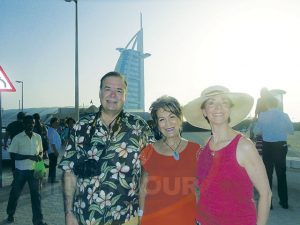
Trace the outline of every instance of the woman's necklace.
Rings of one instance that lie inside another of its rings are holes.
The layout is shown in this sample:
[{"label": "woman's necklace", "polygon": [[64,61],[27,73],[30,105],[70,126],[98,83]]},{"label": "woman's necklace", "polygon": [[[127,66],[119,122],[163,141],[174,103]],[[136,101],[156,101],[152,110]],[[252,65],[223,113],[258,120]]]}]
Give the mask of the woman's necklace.
[{"label": "woman's necklace", "polygon": [[211,151],[211,156],[214,157],[215,157],[216,151],[212,150]]},{"label": "woman's necklace", "polygon": [[179,155],[178,148],[180,145],[182,140],[181,137],[179,142],[174,149],[165,141],[167,140],[164,140],[164,142],[173,152],[173,157],[175,160],[179,160],[180,159]]},{"label": "woman's necklace", "polygon": [[[221,148],[220,149],[225,147],[229,143],[233,140],[231,139],[224,139],[226,140],[219,141],[219,145],[221,142],[222,146],[220,147],[217,148]],[[217,153],[217,150],[212,150],[211,148],[211,156],[214,157],[215,157],[216,153]],[[216,144],[214,141],[214,140],[213,138],[213,142]]]}]

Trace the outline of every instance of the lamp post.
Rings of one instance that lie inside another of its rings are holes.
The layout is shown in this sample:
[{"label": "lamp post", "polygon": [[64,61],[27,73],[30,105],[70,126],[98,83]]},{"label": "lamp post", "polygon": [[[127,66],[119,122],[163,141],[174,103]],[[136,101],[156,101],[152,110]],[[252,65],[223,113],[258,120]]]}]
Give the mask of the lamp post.
[{"label": "lamp post", "polygon": [[78,71],[78,8],[77,6],[78,0],[65,0],[66,2],[70,2],[74,1],[75,5],[75,120],[77,121],[79,118],[79,85],[78,78],[79,80]]},{"label": "lamp post", "polygon": [[21,103],[22,101],[22,109],[21,107],[22,110],[21,111],[23,112],[24,101],[23,94],[23,81],[16,80],[18,81],[15,82],[20,83],[21,83],[22,92],[22,96],[21,99],[22,97]]}]

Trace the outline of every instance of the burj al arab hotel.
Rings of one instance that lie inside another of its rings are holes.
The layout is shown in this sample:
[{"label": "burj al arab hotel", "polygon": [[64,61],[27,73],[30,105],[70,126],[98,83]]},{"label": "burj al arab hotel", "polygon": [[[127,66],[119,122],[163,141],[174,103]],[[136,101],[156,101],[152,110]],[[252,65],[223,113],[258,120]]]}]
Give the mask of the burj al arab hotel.
[{"label": "burj al arab hotel", "polygon": [[143,112],[145,111],[144,94],[144,59],[151,55],[148,53],[144,53],[143,46],[143,35],[142,18],[142,14],[140,17],[140,29],[132,38],[128,43],[125,48],[116,48],[120,52],[120,56],[115,67],[115,71],[118,71],[126,77],[128,84],[128,90],[127,97],[124,108],[130,111],[138,111]]}]

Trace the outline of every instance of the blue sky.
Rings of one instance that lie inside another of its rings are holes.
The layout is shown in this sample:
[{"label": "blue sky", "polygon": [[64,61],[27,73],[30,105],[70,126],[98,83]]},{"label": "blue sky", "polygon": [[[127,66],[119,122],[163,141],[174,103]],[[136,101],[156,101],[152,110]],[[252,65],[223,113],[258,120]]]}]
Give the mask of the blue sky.
[{"label": "blue sky", "polygon": [[[99,80],[103,74],[114,69],[119,53],[115,48],[124,47],[140,27],[139,14],[143,13],[144,41],[144,51],[153,54],[145,60],[145,93],[146,110],[153,100],[164,94],[173,95],[183,104],[198,96],[203,89],[211,85],[224,85],[235,91],[247,92],[257,99],[260,89],[265,86],[271,89],[284,89],[287,93],[284,97],[284,109],[294,121],[300,121],[299,77],[300,71],[300,2],[296,0],[231,0],[225,1],[215,0],[87,0],[78,0],[79,32],[79,68],[80,106],[88,107],[92,99],[95,105],[99,104],[98,92]],[[0,0],[0,64],[17,89],[15,93],[2,93],[2,105],[3,109],[18,108],[21,97],[21,85],[14,82],[21,79],[24,83],[24,107],[74,106],[74,55],[75,9],[74,2],[68,3],[63,0]]]}]

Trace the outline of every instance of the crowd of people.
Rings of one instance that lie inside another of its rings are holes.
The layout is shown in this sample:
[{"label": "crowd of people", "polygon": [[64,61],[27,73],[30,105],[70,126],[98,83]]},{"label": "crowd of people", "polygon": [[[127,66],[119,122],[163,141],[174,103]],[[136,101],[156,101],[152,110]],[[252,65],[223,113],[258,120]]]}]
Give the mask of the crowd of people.
[{"label": "crowd of people", "polygon": [[[7,222],[13,223],[18,199],[25,183],[29,183],[32,205],[32,221],[34,225],[44,225],[40,195],[40,180],[34,176],[34,162],[49,159],[48,183],[57,183],[56,172],[57,167],[63,170],[62,184],[64,201],[65,225],[84,225],[88,224],[103,225],[190,225],[194,224],[209,225],[266,225],[272,204],[272,177],[274,166],[277,175],[280,204],[284,209],[288,209],[288,202],[285,159],[287,151],[287,135],[293,133],[293,127],[288,115],[276,107],[278,103],[276,99],[267,89],[263,89],[262,96],[258,101],[253,126],[253,133],[262,137],[262,158],[258,153],[255,144],[244,134],[231,128],[243,121],[252,109],[254,100],[249,94],[232,92],[224,86],[212,86],[203,90],[201,95],[182,107],[176,98],[166,95],[160,97],[151,104],[150,113],[153,121],[151,125],[137,115],[124,111],[124,107],[128,86],[125,77],[117,72],[110,72],[101,77],[99,89],[100,106],[98,112],[85,115],[76,122],[72,117],[65,120],[64,129],[60,129],[60,120],[55,117],[51,118],[49,126],[44,125],[37,113],[32,116],[19,113],[17,121],[7,127],[6,141],[10,134],[11,143],[8,149],[14,162],[14,176],[7,208]],[[183,116],[193,126],[208,130],[211,134],[203,146],[182,137]],[[258,194],[258,201],[254,201],[254,188]],[[277,129],[271,128],[276,123]]]},{"label": "crowd of people", "polygon": [[[52,117],[49,125],[45,125],[41,120],[39,113],[35,113],[32,115],[27,115],[23,112],[19,112],[17,115],[17,120],[11,123],[7,126],[4,138],[4,149],[9,151],[11,160],[10,160],[13,176],[13,181],[11,185],[11,189],[7,206],[7,212],[8,216],[7,221],[9,223],[13,223],[18,201],[25,184],[27,182],[30,190],[32,209],[32,221],[34,225],[47,225],[43,220],[40,191],[41,189],[41,177],[37,177],[35,174],[35,163],[42,160],[44,164],[44,168],[49,168],[48,175],[48,182],[52,184],[58,182],[56,179],[56,173],[57,159],[62,150],[62,140],[66,140],[69,135],[71,121],[75,120],[67,117],[65,125],[62,126],[60,130],[63,131],[59,135],[58,131],[59,119],[55,117]],[[49,165],[45,164],[47,159],[49,159]]]}]

